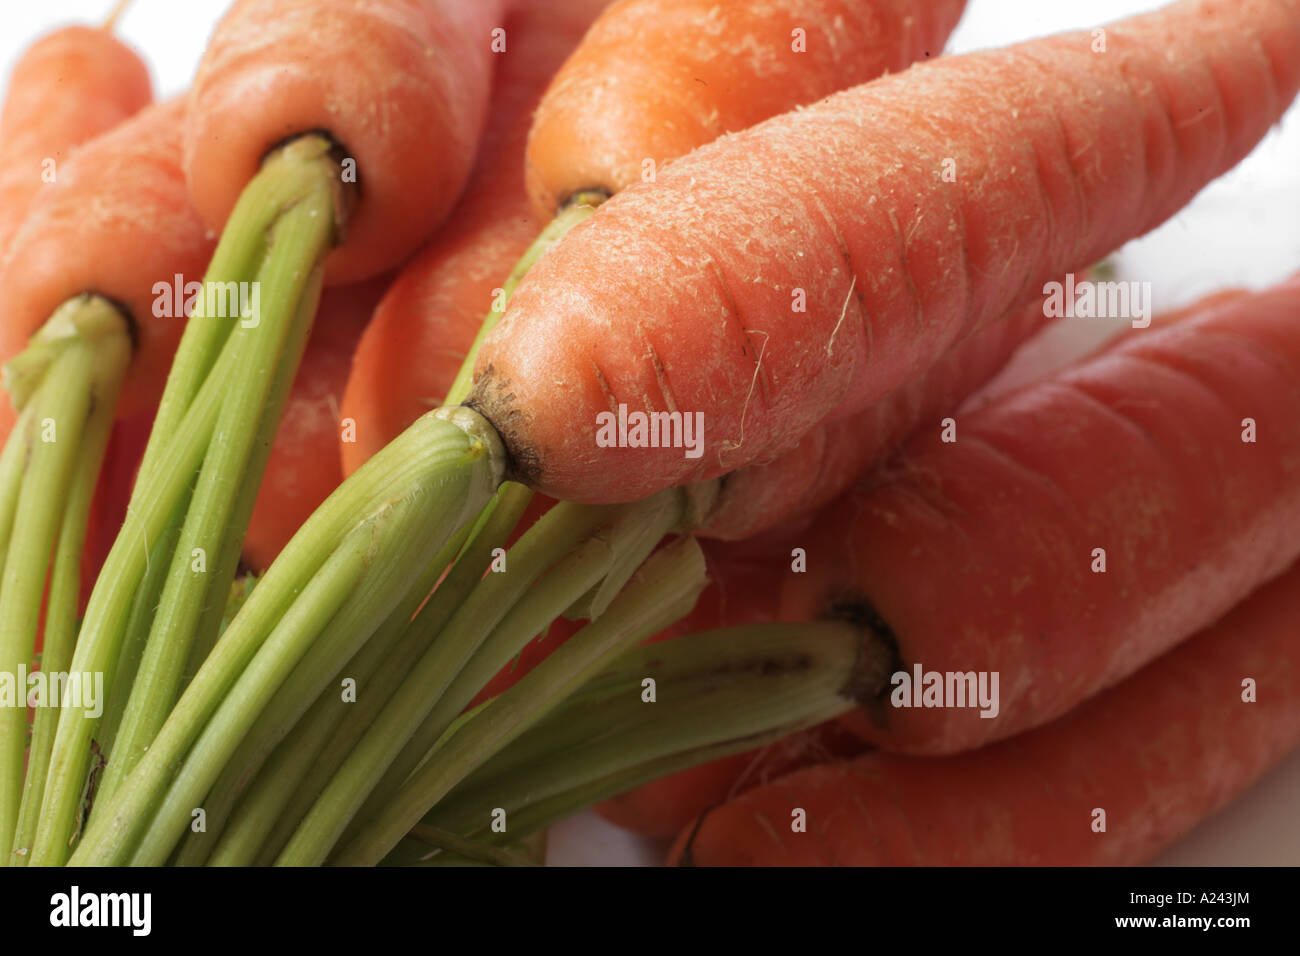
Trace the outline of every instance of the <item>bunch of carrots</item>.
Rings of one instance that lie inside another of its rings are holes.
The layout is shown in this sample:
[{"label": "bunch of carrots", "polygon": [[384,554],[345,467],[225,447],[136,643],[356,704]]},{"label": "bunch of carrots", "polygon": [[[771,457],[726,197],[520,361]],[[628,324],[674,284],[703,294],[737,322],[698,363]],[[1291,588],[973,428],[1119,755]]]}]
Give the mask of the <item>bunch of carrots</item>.
[{"label": "bunch of carrots", "polygon": [[1300,0],[1183,0],[1122,22],[963,56],[940,56],[963,0],[236,0],[215,30],[187,94],[154,104],[145,65],[106,28],[68,27],[34,43],[13,71],[0,120],[0,357],[5,363],[0,462],[0,865],[531,865],[542,859],[546,827],[589,806],[642,835],[670,839],[679,864],[1135,864],[1148,860],[1300,746],[1300,643],[1300,279],[1212,296],[1012,392],[970,401],[1050,319],[1043,290],[1160,225],[1251,152],[1300,91]]}]

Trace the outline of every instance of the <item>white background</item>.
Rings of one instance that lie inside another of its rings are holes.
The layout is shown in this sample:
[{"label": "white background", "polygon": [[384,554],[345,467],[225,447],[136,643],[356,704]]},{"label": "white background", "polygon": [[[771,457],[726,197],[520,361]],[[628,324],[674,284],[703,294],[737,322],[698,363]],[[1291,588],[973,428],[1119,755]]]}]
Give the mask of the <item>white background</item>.
[{"label": "white background", "polygon": [[[1126,246],[1116,260],[1121,278],[1152,282],[1157,311],[1188,302],[1212,290],[1232,285],[1265,286],[1300,268],[1300,107],[1293,107],[1285,120],[1243,164],[1204,191],[1183,213],[1150,235]],[[1300,864],[1300,831],[1294,808],[1300,805],[1300,757],[1298,753],[1222,814],[1204,824],[1157,861],[1166,864]],[[153,70],[156,91],[161,97],[186,88],[212,26],[227,5],[226,0],[135,0],[118,25],[118,33],[144,53]],[[1139,0],[973,0],[948,49],[957,52],[985,48],[1069,28],[1093,27],[1161,4]],[[100,23],[112,5],[111,0],[52,0],[43,3],[9,0],[3,4],[0,38],[0,91],[20,51],[35,37],[64,23]],[[557,863],[629,863],[658,861],[662,848],[646,846],[589,814],[553,829],[550,858]],[[1104,325],[1074,323],[1059,327],[1054,337],[1023,354],[1009,380],[1034,373],[1109,331]]]}]

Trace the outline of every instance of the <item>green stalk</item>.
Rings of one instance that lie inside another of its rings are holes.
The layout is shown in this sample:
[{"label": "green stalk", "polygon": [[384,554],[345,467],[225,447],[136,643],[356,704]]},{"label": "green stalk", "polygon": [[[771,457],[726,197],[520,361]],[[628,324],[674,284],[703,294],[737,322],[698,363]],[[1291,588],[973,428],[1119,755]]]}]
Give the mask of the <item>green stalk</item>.
[{"label": "green stalk", "polygon": [[[206,288],[208,282],[238,281],[253,276],[267,253],[267,236],[278,218],[316,185],[321,166],[328,164],[329,143],[321,137],[304,135],[272,154],[242,193],[228,219],[204,279]],[[178,347],[140,466],[141,475],[153,469],[169,443],[180,433],[186,414],[210,374],[235,324],[204,313],[206,295],[200,299]],[[338,183],[340,178],[336,173],[325,178]]]},{"label": "green stalk", "polygon": [[[13,435],[27,433],[34,413],[29,404],[20,414],[0,454],[0,542],[11,541],[14,522],[30,450],[27,441],[12,439]],[[3,574],[8,549],[0,546],[0,575]]]},{"label": "green stalk", "polygon": [[500,669],[510,662],[539,632],[543,632],[572,602],[573,596],[583,594],[606,576],[613,559],[609,545],[599,537],[592,537],[552,568],[539,585],[531,589],[514,605],[436,702],[428,716],[381,777],[356,815],[355,820],[367,820],[369,813],[383,807],[476,695]]},{"label": "green stalk", "polygon": [[109,758],[124,715],[130,691],[139,668],[155,611],[159,603],[169,567],[169,559],[176,547],[189,501],[188,492],[182,498],[163,531],[150,550],[145,573],[137,589],[125,628],[118,660],[114,668],[114,685],[96,735],[101,754]]},{"label": "green stalk", "polygon": [[[82,558],[92,500],[112,428],[117,398],[130,361],[130,344],[125,322],[105,301],[83,297],[72,302],[77,314],[70,317],[78,336],[87,331],[88,319],[97,326],[86,346],[95,350],[95,369],[90,382],[76,382],[61,378],[58,362],[50,370],[51,385],[74,391],[84,387],[90,397],[89,411],[75,458],[51,570],[46,607],[41,670],[48,674],[67,673],[76,639]],[[11,864],[18,866],[26,865],[48,771],[59,705],[49,700],[46,707],[36,709]]]},{"label": "green stalk", "polygon": [[[299,826],[297,833],[315,832],[313,839],[334,843],[379,778],[426,717],[440,695],[473,653],[529,586],[570,549],[597,531],[601,516],[600,509],[582,508],[560,503],[521,538],[507,556],[507,572],[486,574],[412,669]],[[546,547],[537,547],[535,543],[545,539]]]},{"label": "green stalk", "polygon": [[445,859],[442,863],[429,865],[478,865],[524,867],[537,867],[539,863],[521,854],[505,848],[491,845],[478,840],[471,839],[425,824],[417,824],[411,831],[411,836],[428,844],[432,852],[443,851],[439,856],[460,858],[456,859]]},{"label": "green stalk", "polygon": [[[335,862],[347,865],[374,865],[440,800],[477,767],[534,725],[566,697],[630,646],[643,640],[690,611],[706,580],[703,555],[693,538],[683,537],[651,557],[601,618],[570,638],[515,685],[472,717],[408,780],[380,816],[368,822],[340,852]],[[309,816],[278,860],[279,865],[323,863],[337,837],[313,832]]]},{"label": "green stalk", "polygon": [[[680,751],[669,756],[637,764],[570,787],[548,797],[513,797],[517,802],[510,802],[514,787],[493,802],[492,807],[509,808],[507,818],[512,839],[534,835],[568,818],[616,796],[665,777],[736,754],[770,745],[811,724],[790,726],[697,749]],[[461,827],[474,839],[491,840],[496,836],[483,832],[483,807],[489,798],[483,796],[481,803],[449,805],[444,813],[442,806],[435,808],[426,819]],[[528,786],[529,776],[517,781],[521,793]]]},{"label": "green stalk", "polygon": [[[508,811],[510,840],[520,837],[520,810],[545,803],[550,813],[562,805],[573,813],[583,807],[570,802],[593,785],[604,787],[614,780],[640,778],[648,767],[689,767],[700,759],[746,750],[832,718],[851,709],[863,669],[889,666],[889,650],[843,622],[765,624],[701,633],[637,649],[619,662],[618,670],[628,676],[598,694],[575,694],[541,724],[484,765],[425,820],[466,835],[485,827],[494,807]],[[656,680],[656,700],[649,704],[642,699],[642,678]]]},{"label": "green stalk", "polygon": [[[269,569],[177,703],[157,737],[106,808],[97,808],[90,829],[74,859],[84,863],[105,863],[128,853],[139,830],[152,816],[188,751],[248,668],[255,683],[269,673],[287,673],[305,650],[301,637],[281,621],[292,613],[295,620],[314,613],[306,592],[316,593],[311,580],[357,526],[406,498],[419,499],[431,533],[423,537],[431,553],[486,503],[501,477],[503,452],[491,426],[468,409],[435,411],[421,418],[340,486],[308,520]],[[232,706],[260,712],[266,700],[236,697]],[[391,608],[373,608],[372,629]],[[266,640],[274,632],[280,635],[275,642]],[[312,600],[334,600],[330,594]]]},{"label": "green stalk", "polygon": [[[257,720],[263,721],[265,738],[249,743],[257,763],[307,707],[334,671],[377,628],[384,608],[391,608],[429,561],[428,543],[406,533],[411,522],[432,522],[439,518],[437,499],[421,491],[380,512],[352,534],[366,546],[360,575],[354,585],[328,584],[328,565],[311,583],[284,622],[288,622],[305,607],[305,618],[314,624],[301,630],[301,650],[281,658],[270,641],[222,704],[191,751],[130,861],[135,865],[162,865],[189,824],[192,809],[200,805]],[[329,599],[341,594],[342,601],[332,608],[312,591]],[[293,674],[305,675],[294,688]],[[265,702],[260,711],[252,702]]]},{"label": "green stalk", "polygon": [[[580,198],[553,223],[534,244],[508,280],[505,287],[507,298],[522,276],[537,258],[569,229],[590,215],[593,208]],[[268,808],[260,803],[250,807],[250,826],[260,831],[264,826]],[[458,401],[460,395],[468,389],[468,369],[463,369],[463,380],[453,386],[451,401]],[[488,329],[495,323],[498,314],[492,313],[471,353],[471,361]],[[263,788],[258,792],[263,795],[260,799],[271,803],[276,802],[282,790],[275,790],[273,799],[271,788]],[[516,485],[514,495],[521,500],[519,511],[520,515],[530,494]],[[387,672],[394,680],[406,672],[389,667]],[[442,601],[443,615],[449,615],[452,604]],[[423,651],[427,645],[427,638],[424,642],[408,641]],[[346,749],[336,746],[335,753],[347,753]],[[352,726],[365,727],[364,723],[353,721]],[[592,196],[592,202],[598,202],[601,197]],[[440,597],[448,590],[444,588],[440,590]],[[312,768],[319,768],[319,761]],[[241,828],[240,832],[248,832]]]},{"label": "green stalk", "polygon": [[502,546],[530,499],[520,485],[504,483],[464,550],[426,605],[413,618],[409,615],[392,642],[370,641],[346,670],[358,683],[358,701],[344,706],[334,691],[325,691],[253,781],[210,860],[213,865],[249,865],[260,854],[270,854],[269,863],[291,835],[298,819],[307,812],[340,765],[457,607],[480,580],[495,548]]},{"label": "green stalk", "polygon": [[[103,674],[111,694],[133,603],[146,572],[151,545],[163,532],[211,448],[249,440],[254,421],[240,434],[213,436],[219,418],[229,421],[234,413],[225,411],[232,382],[254,380],[265,371],[249,369],[238,362],[244,337],[232,333],[233,321],[204,317],[201,311],[197,320],[189,323],[178,351],[133,492],[127,520],[108,557],[93,592],[74,657],[73,669]],[[204,284],[247,281],[264,259],[272,265],[294,261],[294,250],[267,246],[270,225],[292,214],[295,207],[324,188],[336,200],[324,226],[332,231],[343,199],[332,192],[340,188],[327,156],[328,144],[318,137],[306,137],[280,149],[264,166],[233,213]],[[33,851],[33,861],[51,865],[65,861],[76,838],[78,812],[91,758],[91,746],[99,720],[66,711],[60,714],[50,772]],[[211,527],[211,513],[201,506],[196,528]],[[210,553],[221,556],[223,548],[218,545]],[[271,311],[285,307],[272,303]]]},{"label": "green stalk", "polygon": [[[204,800],[207,822],[205,831],[188,833],[176,861],[178,865],[194,866],[202,864],[220,836],[243,789],[286,735],[301,723],[301,719],[324,700],[335,707],[343,707],[340,688],[344,676],[357,680],[356,664],[364,667],[377,648],[389,647],[409,623],[421,603],[456,556],[470,530],[466,528],[456,534],[427,565],[414,586],[358,651],[344,658],[346,649],[319,644],[301,661],[245,738]],[[276,788],[283,790],[285,781],[279,778]],[[336,628],[331,628],[337,636],[345,636]]]},{"label": "green stalk", "polygon": [[[650,498],[613,509],[616,519],[601,530],[599,541],[585,543],[565,556],[541,582],[530,589],[467,661],[421,725],[383,775],[353,820],[354,828],[385,804],[416,768],[468,704],[499,670],[521,653],[534,636],[545,631],[554,620],[574,608],[575,602],[583,608],[582,617],[597,618],[659,541],[681,521],[686,502],[680,489],[670,489]],[[539,538],[549,534],[548,527],[539,523],[536,533]],[[592,507],[569,504],[565,506],[579,512]]]},{"label": "green stalk", "polygon": [[[114,676],[139,583],[145,575],[151,543],[163,535],[180,499],[187,493],[215,421],[220,398],[217,381],[207,383],[154,472],[138,476],[124,525],[113,545],[96,582],[80,630],[71,670],[80,673],[102,673],[110,696],[115,692]],[[96,735],[99,721],[83,713],[65,710],[60,714],[32,860],[36,865],[59,865],[66,860],[77,832],[77,817],[90,766],[92,738]]]},{"label": "green stalk", "polygon": [[[49,568],[59,530],[76,516],[69,508],[90,504],[86,495],[87,470],[91,490],[112,421],[112,411],[130,356],[129,338],[123,318],[111,304],[99,297],[83,296],[62,305],[32,340],[49,358],[34,394],[21,387],[19,401],[31,400],[33,414],[10,437],[10,441],[31,443],[10,531],[0,590],[0,665],[17,681],[19,669],[31,663]],[[15,845],[24,789],[24,752],[27,746],[26,688],[15,687],[14,706],[0,707],[0,863],[9,863],[12,848],[25,849],[26,839]],[[62,579],[53,613],[57,627],[66,627],[67,581]],[[39,773],[45,772],[49,716],[43,721]],[[81,542],[64,542],[79,558]],[[77,596],[75,579],[71,599],[74,622]],[[107,405],[107,414],[94,414],[98,402]],[[56,655],[67,648],[55,647]]]},{"label": "green stalk", "polygon": [[[212,592],[227,594],[234,577],[243,528],[231,518],[241,497],[247,521],[279,418],[305,345],[320,292],[320,263],[332,242],[332,194],[324,181],[277,220],[270,243],[277,253],[267,258],[256,279],[267,303],[262,319],[256,327],[241,327],[230,333],[238,363],[195,488],[136,678],[101,786],[101,798],[109,799],[152,741],[179,694],[184,672]],[[219,616],[209,613],[207,627],[210,632],[219,624]],[[201,570],[194,570],[194,555],[201,555]],[[208,555],[215,566],[207,568]]]}]

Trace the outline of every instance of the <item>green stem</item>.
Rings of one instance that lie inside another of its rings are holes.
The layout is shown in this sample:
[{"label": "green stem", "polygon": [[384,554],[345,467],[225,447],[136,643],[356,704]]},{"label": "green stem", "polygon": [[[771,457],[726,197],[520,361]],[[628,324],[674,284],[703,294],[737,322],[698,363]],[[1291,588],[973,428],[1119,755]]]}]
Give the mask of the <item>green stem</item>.
[{"label": "green stem", "polygon": [[[315,646],[294,671],[243,741],[204,800],[207,821],[205,831],[188,834],[176,861],[178,865],[201,866],[221,834],[241,792],[282,740],[323,702],[341,707],[343,679],[358,679],[357,666],[367,667],[366,660],[378,650],[391,645],[406,627],[422,601],[455,558],[469,532],[468,527],[455,535],[428,565],[416,583],[365,644],[349,657],[345,657],[346,647]],[[277,791],[284,791],[286,781],[281,777],[275,781]]]},{"label": "green stem", "polygon": [[[160,865],[166,861],[190,820],[192,810],[199,806],[260,719],[266,729],[248,745],[252,763],[260,762],[278,739],[307,708],[337,665],[374,631],[380,609],[388,607],[411,585],[411,569],[418,570],[429,557],[423,542],[407,540],[392,548],[393,534],[409,522],[436,519],[438,513],[429,511],[430,496],[417,494],[398,501],[360,527],[349,537],[364,548],[355,580],[330,580],[330,563],[316,576],[278,628],[285,633],[274,635],[219,707],[190,753],[131,859],[132,865]],[[293,675],[307,673],[295,689]],[[277,640],[291,653],[277,654]],[[292,625],[300,615],[303,623],[296,633]],[[317,657],[328,663],[318,666]]]},{"label": "green stem", "polygon": [[[266,371],[248,368],[239,361],[245,336],[232,332],[235,321],[205,314],[201,308],[183,336],[134,488],[127,519],[98,578],[84,620],[73,663],[75,670],[102,673],[111,693],[116,691],[113,679],[135,598],[146,571],[152,542],[159,539],[210,450],[251,441],[252,422],[242,434],[213,435],[219,418],[229,422],[234,414],[228,410],[232,382],[256,381]],[[318,137],[305,137],[279,150],[263,167],[232,215],[204,284],[206,289],[251,279],[259,268],[294,263],[294,250],[268,245],[268,229],[325,190],[335,200],[323,228],[332,230],[339,217],[338,182],[326,157],[329,145]],[[78,812],[99,720],[66,711],[60,714],[48,781],[31,860],[50,866],[65,861],[76,838]],[[213,515],[202,508],[195,528],[211,527]],[[317,222],[298,235],[315,234],[323,225]],[[224,528],[222,540],[241,531]],[[284,304],[270,303],[270,311],[284,310]],[[192,636],[180,635],[178,639],[192,644]],[[224,554],[219,544],[208,553]],[[302,282],[311,269],[292,280]],[[234,403],[245,408],[237,395]]]},{"label": "green stem", "polygon": [[594,536],[551,569],[539,585],[531,589],[514,605],[436,702],[428,716],[382,776],[355,817],[355,822],[367,819],[370,813],[384,806],[488,681],[571,604],[574,596],[583,594],[607,574],[612,558],[609,544]]},{"label": "green stem", "polygon": [[[11,540],[18,502],[30,452],[29,444],[24,440],[13,439],[12,435],[28,433],[34,412],[30,405],[20,413],[0,456],[0,543]],[[7,548],[0,547],[0,575],[2,575],[7,556]]]},{"label": "green stem", "polygon": [[[651,557],[601,618],[571,637],[515,685],[466,722],[403,786],[381,815],[367,823],[335,860],[344,865],[374,865],[440,800],[476,768],[540,720],[566,697],[630,646],[654,634],[689,611],[706,582],[703,556],[693,538],[683,537]],[[277,862],[281,864],[322,863],[334,841],[321,839],[308,828],[306,821]]]},{"label": "green stem", "polygon": [[[53,369],[51,381],[70,391],[85,386],[90,394],[89,412],[73,465],[73,471],[55,549],[46,604],[41,670],[50,676],[67,673],[76,639],[82,560],[91,506],[104,456],[112,430],[117,399],[130,362],[130,345],[125,323],[106,303],[92,299],[75,300],[79,320],[84,324],[88,312],[99,314],[97,321],[107,336],[98,336],[88,344],[96,350],[97,367],[90,383],[63,381]],[[12,866],[26,865],[35,830],[51,756],[60,702],[49,701],[35,712],[17,830],[13,842]]]},{"label": "green stem", "polygon": [[[320,265],[332,242],[332,197],[328,182],[322,182],[277,220],[270,243],[273,250],[255,279],[267,305],[258,324],[231,332],[237,365],[195,488],[145,649],[101,787],[101,797],[110,798],[154,738],[178,696],[190,654],[212,593],[220,593],[222,606],[234,577],[243,530],[233,514],[241,499],[246,523],[278,422],[311,327],[320,288]],[[219,614],[208,613],[207,629],[212,630],[219,624]]]},{"label": "green stem", "polygon": [[[319,605],[339,600],[332,590],[321,594],[312,581],[324,563],[359,526],[393,510],[396,503],[412,501],[414,525],[430,531],[420,538],[428,558],[487,501],[500,480],[503,454],[493,429],[480,417],[466,409],[426,414],[340,486],[308,520],[269,569],[181,697],[152,744],[112,800],[92,817],[90,829],[73,859],[82,863],[106,863],[126,855],[171,786],[187,753],[218,709],[232,728],[254,719],[268,703],[263,691],[272,679],[280,683],[306,651],[317,632],[301,631],[301,621],[319,613]],[[372,631],[401,597],[397,594],[386,608],[373,599],[366,605]],[[236,746],[243,732],[232,738],[204,742],[212,753]],[[424,565],[405,569],[407,587]],[[214,777],[222,767],[205,762],[203,772]],[[387,575],[395,562],[378,563]]]},{"label": "green stem", "polygon": [[[104,685],[111,699],[116,690],[115,669],[121,655],[137,592],[149,565],[151,544],[163,536],[182,498],[186,496],[215,421],[220,400],[219,385],[215,379],[206,384],[155,472],[138,476],[122,531],[115,541],[97,579],[81,625],[71,671],[104,675]],[[31,862],[35,865],[51,866],[64,864],[76,838],[79,813],[92,758],[92,743],[101,721],[81,711],[63,710],[60,714]]]},{"label": "green stem", "polygon": [[[854,707],[853,693],[863,669],[889,666],[889,650],[843,622],[768,624],[705,632],[639,648],[619,660],[615,671],[586,685],[543,722],[478,769],[425,820],[458,833],[471,834],[485,828],[495,808],[507,811],[511,841],[529,831],[520,824],[541,825],[585,807],[595,791],[604,796],[651,778],[648,774],[683,769],[702,761],[753,748],[839,715]],[[655,680],[655,701],[644,700],[644,679]]]},{"label": "green stem", "polygon": [[[407,676],[298,827],[291,843],[308,840],[333,845],[379,778],[427,716],[435,702],[488,635],[530,585],[570,549],[598,530],[601,516],[599,509],[581,508],[561,502],[519,540],[507,556],[506,572],[486,574]],[[539,548],[534,543],[544,539],[548,546]]]},{"label": "green stem", "polygon": [[145,573],[137,589],[126,624],[117,663],[114,668],[115,679],[97,734],[98,745],[102,756],[109,757],[124,715],[130,691],[140,666],[154,613],[159,603],[169,568],[169,559],[175,550],[189,501],[189,493],[182,497],[161,535],[153,544],[149,552]]},{"label": "green stem", "polygon": [[538,863],[516,852],[462,836],[425,824],[418,824],[411,829],[411,836],[427,844],[435,851],[445,851],[464,860],[495,866],[536,867]]},{"label": "green stem", "polygon": [[[9,537],[0,590],[0,666],[17,682],[19,670],[31,663],[52,554],[60,528],[76,517],[69,509],[88,504],[86,471],[90,471],[89,489],[93,489],[118,393],[131,354],[125,321],[113,306],[99,297],[82,296],[63,304],[33,339],[37,349],[52,352],[34,393],[28,393],[33,412],[9,438],[30,445]],[[27,747],[26,687],[15,687],[16,700],[0,709],[0,862],[9,862],[11,849],[27,847],[26,835],[17,833],[24,791],[24,752]],[[51,610],[62,627],[69,598],[65,579],[56,596],[60,606]],[[40,774],[45,773],[44,739],[48,732],[48,717],[43,723]],[[64,541],[60,553],[71,547],[80,559],[81,542]],[[77,596],[75,579],[71,598],[74,621]],[[94,414],[98,404],[107,405],[107,414]],[[77,678],[94,680],[94,674],[82,674]]]},{"label": "green stem", "polygon": [[454,566],[419,613],[408,617],[393,642],[371,640],[346,671],[357,680],[357,701],[344,705],[334,691],[325,692],[255,779],[209,862],[215,865],[247,865],[269,853],[267,864],[288,840],[297,821],[305,814],[378,714],[457,607],[481,579],[495,549],[502,546],[532,496],[521,486],[508,482],[501,487]]},{"label": "green stem", "polygon": [[[321,137],[304,135],[274,153],[242,193],[225,226],[204,279],[205,290],[214,284],[247,279],[254,275],[267,253],[267,237],[277,218],[318,185],[317,173],[327,161],[329,143]],[[206,294],[200,298],[176,352],[140,467],[141,474],[151,471],[171,441],[181,432],[185,417],[204,383],[210,379],[212,370],[235,324],[206,314]]]},{"label": "green stem", "polygon": [[503,285],[500,300],[485,318],[444,400],[445,405],[456,405],[462,403],[471,390],[474,365],[484,342],[504,313],[504,307],[519,283],[539,258],[573,228],[591,216],[608,195],[595,191],[577,193],[544,229],[515,266]]}]

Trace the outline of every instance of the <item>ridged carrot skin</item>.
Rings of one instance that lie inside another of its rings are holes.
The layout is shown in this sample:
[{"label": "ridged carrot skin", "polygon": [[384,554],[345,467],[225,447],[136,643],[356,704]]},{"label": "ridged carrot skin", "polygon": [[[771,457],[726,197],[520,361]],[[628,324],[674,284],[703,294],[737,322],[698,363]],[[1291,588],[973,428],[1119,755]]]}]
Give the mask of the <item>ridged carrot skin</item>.
[{"label": "ridged carrot skin", "polygon": [[1267,291],[1214,297],[1204,311],[1159,330],[1132,331],[1124,341],[1062,373],[1008,393],[957,419],[952,443],[936,430],[909,443],[891,464],[830,507],[806,536],[807,572],[786,578],[782,614],[789,620],[844,613],[869,624],[896,645],[900,671],[998,673],[1000,702],[996,718],[980,717],[978,707],[892,707],[889,689],[851,724],[868,741],[895,751],[951,754],[1051,721],[1094,693],[1117,682],[1215,619],[1300,557],[1300,330],[1299,276]]},{"label": "ridged carrot skin", "polygon": [[115,127],[147,105],[153,99],[148,69],[137,54],[106,30],[76,26],[64,28],[39,39],[26,50],[11,73],[0,118],[0,266],[30,202],[52,175],[55,182],[74,148]]},{"label": "ridged carrot skin", "polygon": [[941,418],[957,410],[964,400],[997,374],[1025,342],[1049,323],[1041,301],[1036,300],[1007,319],[982,328],[949,350],[935,365],[857,414],[817,426],[795,447],[771,461],[750,466],[726,475],[715,506],[698,532],[703,536],[735,541],[744,539],[821,508],[851,486],[867,469],[903,443],[916,428],[927,427],[940,428]]},{"label": "ridged carrot skin", "polygon": [[190,96],[185,135],[186,170],[196,205],[212,228],[220,227],[268,152],[288,138],[312,131],[326,131],[355,162],[361,200],[348,219],[345,241],[327,260],[327,281],[346,282],[374,276],[398,265],[446,217],[468,177],[487,106],[492,69],[491,30],[498,26],[503,2],[494,0],[238,0],[219,23],[202,60]]},{"label": "ridged carrot skin", "polygon": [[[1218,623],[1054,723],[981,750],[937,759],[874,753],[851,762],[804,769],[712,811],[680,835],[669,860],[697,865],[1137,865],[1145,862],[1237,796],[1300,743],[1300,644],[1294,637],[1300,613],[1300,566],[1249,598]],[[799,807],[807,813],[807,833],[791,832],[792,812]],[[1097,809],[1105,811],[1105,832],[1094,830]],[[1247,678],[1254,684],[1255,702],[1245,702]]]},{"label": "ridged carrot skin", "polygon": [[[1300,86],[1300,0],[1187,0],[1106,28],[1106,53],[1091,32],[1068,33],[999,50],[926,62],[717,141],[614,197],[533,268],[478,358],[472,404],[497,426],[513,459],[513,474],[554,497],[587,502],[631,501],[673,485],[717,476],[790,449],[817,425],[857,412],[922,372],[968,333],[999,317],[1061,273],[1082,268],[1173,215],[1207,182],[1243,158],[1277,119]],[[597,416],[622,404],[631,411],[700,413],[706,430],[703,455],[692,459],[679,448],[600,447]]]},{"label": "ridged carrot skin", "polygon": [[[202,277],[216,241],[191,205],[181,166],[180,131],[184,101],[174,100],[150,106],[82,148],[60,169],[57,182],[45,188],[33,203],[23,227],[14,238],[10,255],[0,278],[5,297],[6,320],[0,324],[0,359],[6,360],[25,348],[28,338],[69,298],[89,291],[121,304],[132,319],[135,350],[117,409],[121,418],[153,411],[186,320],[177,307],[171,317],[155,315],[155,283],[172,281],[178,273],[195,282]],[[7,398],[0,405],[12,416]]]},{"label": "ridged carrot skin", "polygon": [[571,194],[600,188],[612,194],[643,179],[646,160],[663,165],[723,135],[933,56],[937,57],[964,10],[965,0],[770,0],[722,5],[713,0],[622,0],[603,14],[556,76],[539,107],[528,143],[528,186],[535,214],[545,222]]},{"label": "ridged carrot skin", "polygon": [[401,273],[379,306],[356,351],[342,406],[342,414],[356,423],[355,442],[340,443],[344,474],[349,475],[422,414],[440,405],[494,300],[494,295],[546,223],[533,216],[526,198],[521,160],[533,112],[552,75],[605,4],[606,0],[522,4],[506,20],[508,49],[499,55],[489,115],[473,176],[451,217]]},{"label": "ridged carrot skin", "polygon": [[388,284],[386,276],[356,284],[329,287],[322,295],[308,343],[282,414],[244,542],[242,553],[246,564],[255,571],[265,570],[315,509],[344,480],[337,453],[341,424],[339,405],[351,365],[351,357],[362,334]]},{"label": "ridged carrot skin", "polygon": [[[357,423],[356,441],[341,445],[345,475],[352,472],[421,414],[438,405],[492,299],[492,293],[555,209],[548,199],[536,216],[523,199],[524,180],[516,159],[528,141],[528,175],[533,182],[544,164],[547,176],[615,191],[628,183],[623,178],[588,174],[602,164],[639,169],[643,155],[672,160],[731,128],[746,126],[939,51],[962,12],[965,0],[929,0],[920,4],[890,0],[847,5],[839,0],[781,0],[734,9],[695,0],[634,0],[615,4],[599,16],[557,75],[554,67],[573,45],[557,22],[550,29],[565,40],[544,51],[529,21],[566,15],[588,24],[598,4],[567,4],[567,12],[527,5],[511,16],[508,32],[533,47],[528,57],[502,56],[479,168],[452,218],[398,279],[360,343],[342,412]],[[791,31],[797,27],[811,33],[809,53],[793,53]],[[685,114],[708,118],[696,127],[679,121]],[[678,118],[666,123],[656,110],[678,110]],[[661,46],[666,56],[642,55]],[[498,118],[517,117],[507,128]],[[562,199],[575,190],[564,185]]]}]

